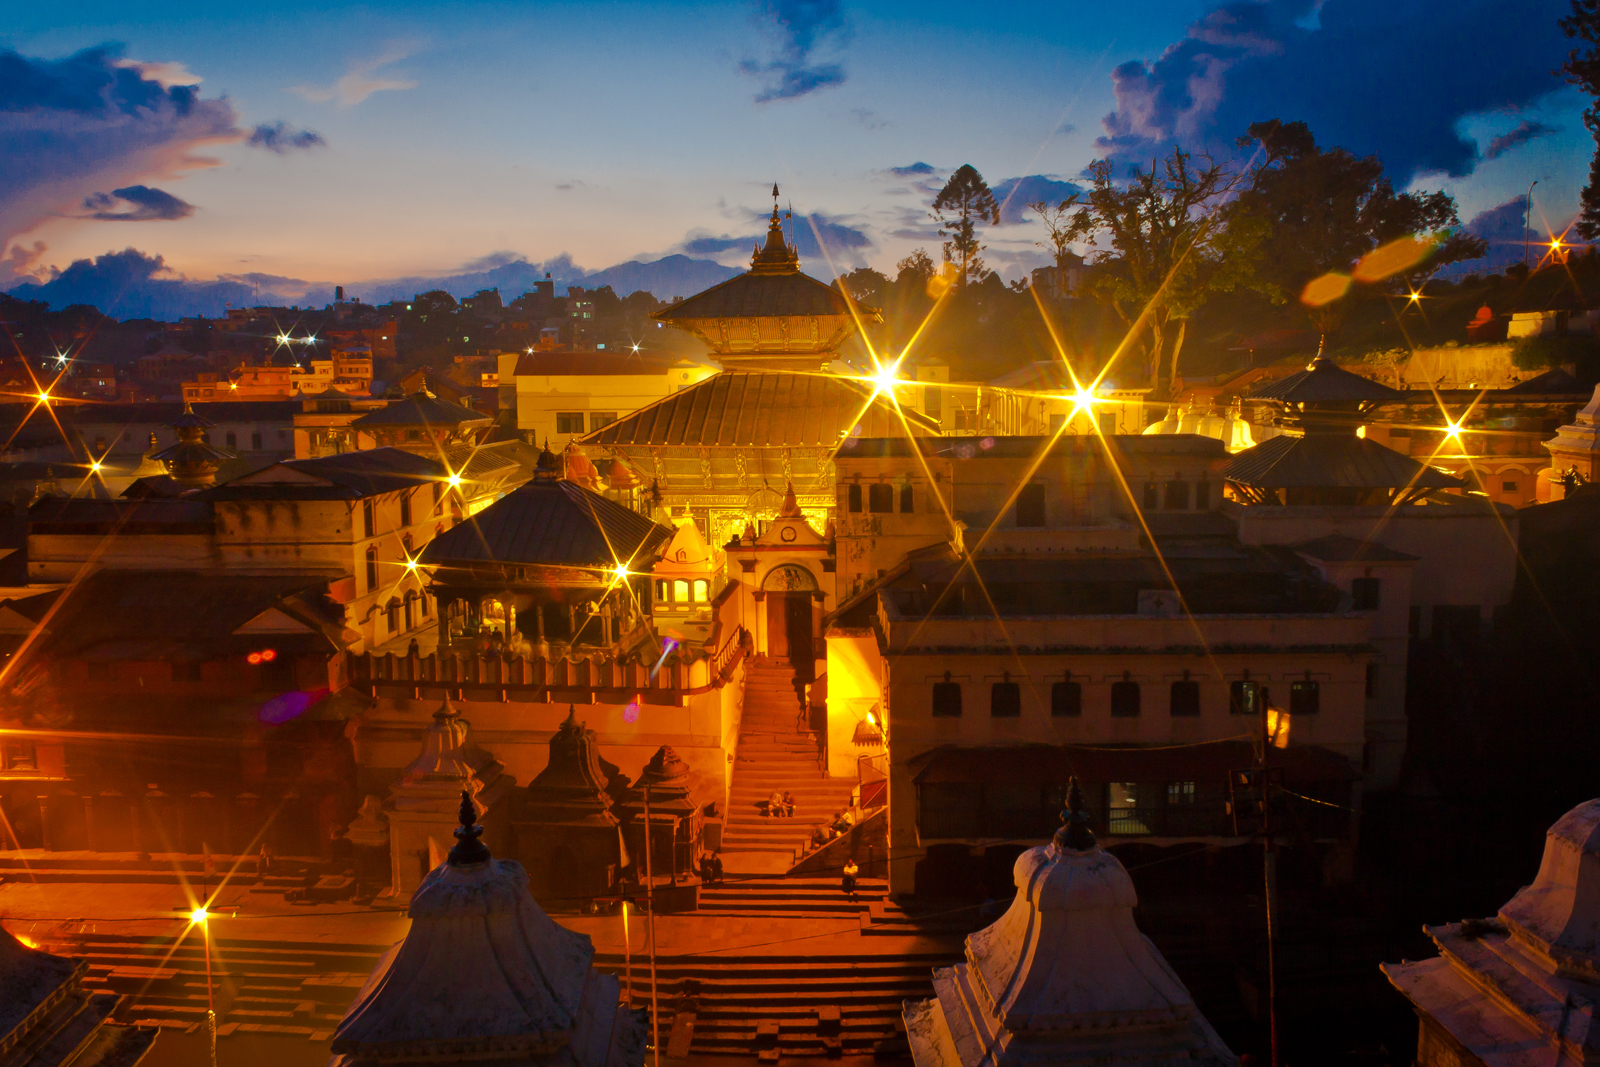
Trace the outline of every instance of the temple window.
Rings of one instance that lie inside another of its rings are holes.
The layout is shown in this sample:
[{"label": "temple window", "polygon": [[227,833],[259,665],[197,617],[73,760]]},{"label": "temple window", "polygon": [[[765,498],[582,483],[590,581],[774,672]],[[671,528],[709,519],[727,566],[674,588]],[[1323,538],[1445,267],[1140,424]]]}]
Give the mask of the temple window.
[{"label": "temple window", "polygon": [[869,486],[868,505],[870,513],[893,513],[893,486],[886,483],[875,483]]},{"label": "temple window", "polygon": [[1141,695],[1139,683],[1131,680],[1125,671],[1124,679],[1113,684],[1111,688],[1111,716],[1116,717],[1138,717],[1141,709]]},{"label": "temple window", "polygon": [[1168,510],[1187,510],[1190,505],[1189,484],[1177,478],[1166,483],[1164,497],[1164,508]]},{"label": "temple window", "polygon": [[373,504],[371,499],[363,500],[362,506],[363,512],[363,523],[364,537],[369,538],[374,537],[375,525],[375,521]]},{"label": "temple window", "polygon": [[367,587],[369,592],[378,587],[378,574],[377,547],[368,547],[365,554]]},{"label": "temple window", "polygon": [[909,484],[903,484],[900,489],[900,494],[899,509],[901,513],[911,513],[914,509],[914,502],[913,487]]},{"label": "temple window", "polygon": [[402,490],[399,495],[400,511],[400,525],[404,527],[412,525],[411,491],[407,490]]},{"label": "temple window", "polygon": [[556,422],[556,432],[560,434],[584,434],[584,412],[557,412],[555,416]]},{"label": "temple window", "polygon": [[693,582],[693,598],[695,602],[704,602],[708,600],[708,581],[703,579],[698,579]]},{"label": "temple window", "polygon": [[1053,683],[1051,689],[1051,713],[1053,717],[1079,717],[1082,711],[1082,689],[1081,684],[1070,679]]},{"label": "temple window", "polygon": [[847,487],[848,509],[849,513],[860,513],[862,510],[862,500],[861,485],[852,483]]},{"label": "temple window", "polygon": [[617,412],[594,412],[589,415],[589,429],[592,431],[598,430],[617,421]]},{"label": "temple window", "polygon": [[390,633],[398,632],[400,625],[400,602],[396,599],[391,599],[388,603],[385,610],[387,627]]},{"label": "temple window", "polygon": [[1317,714],[1320,706],[1320,683],[1314,680],[1306,679],[1291,683],[1290,692],[1290,706],[1289,711],[1291,716]]},{"label": "temple window", "polygon": [[945,681],[935,683],[932,688],[932,714],[936,717],[959,717],[962,713],[962,703],[961,684],[950,680],[947,672]]},{"label": "temple window", "polygon": [[1009,681],[995,682],[991,687],[991,718],[1011,718],[1020,717],[1021,713],[1020,687],[1018,683]]},{"label": "temple window", "polygon": [[685,580],[675,580],[673,583],[673,600],[679,602],[687,602],[689,599],[689,583]]},{"label": "temple window", "polygon": [[1172,682],[1170,689],[1170,715],[1175,716],[1198,716],[1200,712],[1200,690],[1198,681],[1186,679]]},{"label": "temple window", "polygon": [[1159,509],[1160,497],[1159,486],[1152,482],[1146,482],[1143,488],[1143,498],[1142,509],[1147,512]]},{"label": "temple window", "polygon": [[1229,702],[1231,714],[1242,714],[1256,716],[1260,714],[1260,692],[1258,683],[1247,680],[1230,682]]},{"label": "temple window", "polygon": [[225,434],[226,446],[231,449],[237,448],[237,436],[235,432],[230,431]]},{"label": "temple window", "polygon": [[1377,610],[1380,606],[1381,594],[1381,579],[1370,577],[1352,579],[1352,604],[1353,610],[1360,611]]},{"label": "temple window", "polygon": [[1191,781],[1167,782],[1167,802],[1169,806],[1192,806],[1195,802],[1195,783]]},{"label": "temple window", "polygon": [[1041,483],[1030,483],[1020,488],[1015,505],[1015,522],[1017,527],[1044,527],[1046,523],[1045,496],[1045,486]]}]

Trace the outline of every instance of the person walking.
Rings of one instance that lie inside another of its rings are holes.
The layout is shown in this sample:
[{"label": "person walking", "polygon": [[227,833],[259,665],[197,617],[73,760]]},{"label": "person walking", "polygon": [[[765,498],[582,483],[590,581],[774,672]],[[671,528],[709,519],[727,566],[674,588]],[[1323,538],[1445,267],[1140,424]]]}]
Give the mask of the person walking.
[{"label": "person walking", "polygon": [[857,878],[859,867],[853,857],[847,860],[842,870],[842,892],[852,901],[856,899],[855,895]]}]

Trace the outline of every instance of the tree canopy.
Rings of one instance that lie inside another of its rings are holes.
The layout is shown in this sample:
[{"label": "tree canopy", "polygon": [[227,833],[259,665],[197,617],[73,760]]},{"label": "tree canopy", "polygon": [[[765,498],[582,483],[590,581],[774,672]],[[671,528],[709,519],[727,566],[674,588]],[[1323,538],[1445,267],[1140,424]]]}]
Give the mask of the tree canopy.
[{"label": "tree canopy", "polygon": [[984,248],[975,233],[978,222],[994,225],[999,223],[999,208],[994,196],[979,172],[969,164],[964,164],[955,171],[932,203],[932,215],[940,224],[940,233],[948,238],[943,247],[945,261],[958,264],[960,284],[982,279],[988,271],[979,254]]}]

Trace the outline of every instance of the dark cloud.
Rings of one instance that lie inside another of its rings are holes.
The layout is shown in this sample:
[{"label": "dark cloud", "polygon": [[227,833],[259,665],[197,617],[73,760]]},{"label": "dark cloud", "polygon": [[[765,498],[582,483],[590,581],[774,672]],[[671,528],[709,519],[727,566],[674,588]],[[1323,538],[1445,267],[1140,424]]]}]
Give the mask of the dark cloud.
[{"label": "dark cloud", "polygon": [[492,270],[512,264],[528,262],[528,257],[524,254],[506,250],[493,252],[469,261],[461,267],[461,272],[468,273]]},{"label": "dark cloud", "polygon": [[11,50],[0,51],[0,247],[45,219],[66,213],[98,190],[123,186],[145,175],[167,175],[198,164],[195,152],[205,144],[235,140],[241,135],[232,106],[227,100],[203,100],[196,85],[162,85],[151,65],[128,65],[119,46],[104,44],[55,61],[28,57]]},{"label": "dark cloud", "polygon": [[[846,216],[831,216],[821,213],[807,215],[796,215],[785,227],[786,235],[792,230],[793,246],[807,265],[821,266],[831,263],[839,267],[860,265],[863,251],[876,247],[867,229],[850,224]],[[756,211],[746,211],[751,231],[744,235],[721,234],[715,235],[701,231],[691,232],[675,250],[688,255],[719,256],[725,253],[750,251],[765,241],[767,215]]]},{"label": "dark cloud", "polygon": [[1048,175],[1031,175],[1022,177],[1006,179],[992,186],[992,191],[1000,207],[1000,221],[1002,225],[1012,225],[1030,221],[1034,217],[1028,208],[1029,204],[1041,201],[1047,202],[1053,207],[1072,194],[1083,191],[1076,184]]},{"label": "dark cloud", "polygon": [[[191,281],[166,269],[163,259],[131,249],[77,261],[45,283],[28,282],[10,289],[11,294],[20,298],[44,300],[57,308],[73,304],[89,304],[116,318],[149,318],[169,320],[198,314],[221,315],[227,305],[244,306],[255,302],[255,286],[236,281],[222,280],[207,282]],[[270,293],[261,292],[262,300],[270,299]]]},{"label": "dark cloud", "polygon": [[[1441,276],[1458,278],[1471,274],[1483,274],[1500,271],[1514,264],[1524,262],[1525,238],[1526,200],[1521,194],[1513,199],[1472,216],[1464,227],[1466,231],[1485,240],[1487,247],[1486,255],[1479,259],[1449,265],[1440,272]],[[1531,258],[1536,262],[1538,254],[1536,250]]]},{"label": "dark cloud", "polygon": [[1104,118],[1100,149],[1129,160],[1141,159],[1173,142],[1226,154],[1251,122],[1272,118],[1307,121],[1319,142],[1381,157],[1399,184],[1426,172],[1470,174],[1479,158],[1476,144],[1457,132],[1462,117],[1499,108],[1523,106],[1561,87],[1554,70],[1564,58],[1565,42],[1556,22],[1568,9],[1564,0],[1522,0],[1513,16],[1501,0],[1237,0],[1215,7],[1154,61],[1128,61],[1112,71],[1117,108]]},{"label": "dark cloud", "polygon": [[135,185],[116,189],[109,193],[94,193],[83,200],[83,209],[90,213],[87,217],[104,221],[165,221],[187,218],[195,212],[194,206],[162,190],[142,185]]},{"label": "dark cloud", "polygon": [[829,86],[842,84],[847,78],[843,68],[838,63],[814,62],[813,52],[825,45],[840,46],[848,39],[848,28],[840,0],[759,0],[757,18],[776,39],[776,52],[764,60],[747,59],[738,66],[742,73],[761,79],[766,85],[754,98],[758,103],[797,98]]},{"label": "dark cloud", "polygon": [[1492,160],[1539,137],[1556,132],[1556,128],[1543,123],[1531,120],[1525,120],[1512,130],[1491,139],[1485,149],[1483,157],[1487,160]]},{"label": "dark cloud", "polygon": [[261,148],[279,154],[325,146],[327,142],[318,132],[302,129],[297,131],[281,122],[259,124],[254,128],[246,142],[249,146]]},{"label": "dark cloud", "polygon": [[901,167],[890,167],[886,173],[903,178],[930,175],[938,172],[936,168],[925,162],[917,162],[910,165]]}]

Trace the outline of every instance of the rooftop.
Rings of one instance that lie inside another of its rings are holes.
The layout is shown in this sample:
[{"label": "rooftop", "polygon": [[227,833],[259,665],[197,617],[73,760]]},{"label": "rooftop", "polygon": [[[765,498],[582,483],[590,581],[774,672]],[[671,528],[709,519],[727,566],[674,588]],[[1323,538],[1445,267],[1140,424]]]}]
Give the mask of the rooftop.
[{"label": "rooftop", "polygon": [[1222,473],[1227,480],[1264,489],[1353,487],[1357,488],[1424,489],[1461,488],[1465,482],[1368,439],[1342,434],[1308,434],[1304,436],[1280,435],[1235,455]]},{"label": "rooftop", "polygon": [[285,460],[198,494],[201,499],[211,501],[266,499],[357,499],[443,480],[449,474],[441,461],[392,447],[385,447],[311,459]]},{"label": "rooftop", "polygon": [[514,373],[519,376],[608,376],[665,374],[680,362],[688,362],[677,356],[655,352],[621,351],[537,351],[519,356]]},{"label": "rooftop", "polygon": [[494,421],[490,416],[424,393],[417,393],[381,408],[372,410],[354,420],[350,425],[358,429],[397,427],[427,427],[487,425]]},{"label": "rooftop", "polygon": [[572,482],[542,479],[525,484],[428,543],[420,559],[427,566],[481,563],[535,564],[611,568],[667,542],[675,532]]},{"label": "rooftop", "polygon": [[[1098,435],[1064,434],[1053,438],[1048,435],[964,437],[847,437],[840,444],[838,458],[906,458],[918,453],[924,456],[959,459],[1032,459],[1048,444],[1052,455],[1062,456],[1100,448]],[[1227,455],[1223,442],[1213,437],[1196,434],[1147,435],[1146,434],[1105,435],[1105,443],[1122,454],[1171,456],[1184,455],[1221,459]],[[907,412],[908,419],[915,413]]]},{"label": "rooftop", "polygon": [[1278,400],[1285,403],[1392,402],[1406,399],[1405,393],[1338,367],[1332,360],[1318,355],[1306,369],[1262,386],[1251,394],[1252,399]]}]

